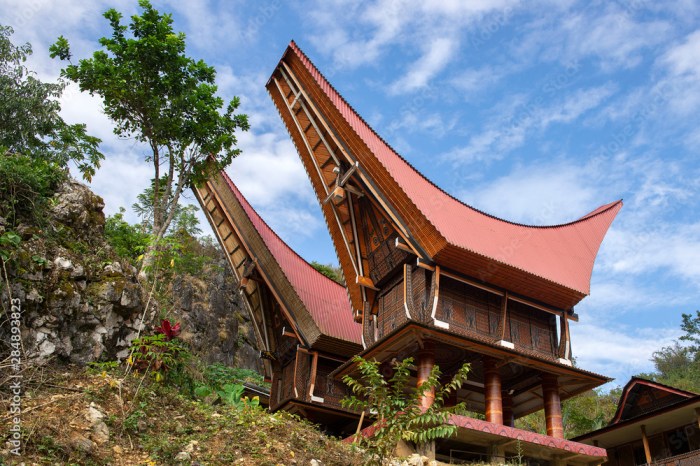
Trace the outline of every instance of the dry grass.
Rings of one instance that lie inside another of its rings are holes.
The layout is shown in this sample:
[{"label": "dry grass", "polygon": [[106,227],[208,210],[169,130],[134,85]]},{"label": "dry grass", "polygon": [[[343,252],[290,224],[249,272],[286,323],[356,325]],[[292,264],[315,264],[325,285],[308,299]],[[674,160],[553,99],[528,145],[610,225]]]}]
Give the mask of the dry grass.
[{"label": "dry grass", "polygon": [[[185,464],[214,465],[225,464],[262,465],[293,464],[308,465],[313,458],[325,465],[363,465],[362,457],[348,446],[324,435],[311,425],[285,413],[271,415],[259,408],[248,407],[240,410],[226,405],[212,406],[183,397],[175,388],[164,386],[138,374],[122,377],[123,370],[117,369],[111,372],[95,373],[76,367],[36,368],[25,373],[22,407],[22,437],[24,456],[17,458],[4,449],[1,454],[6,464],[69,465],[158,465]],[[109,431],[109,438],[103,442],[88,414],[91,406],[105,415],[103,420]],[[0,422],[2,450],[11,420],[6,415]],[[1,412],[8,413],[8,393],[0,387]],[[190,458],[180,461],[175,458],[184,450]]]}]

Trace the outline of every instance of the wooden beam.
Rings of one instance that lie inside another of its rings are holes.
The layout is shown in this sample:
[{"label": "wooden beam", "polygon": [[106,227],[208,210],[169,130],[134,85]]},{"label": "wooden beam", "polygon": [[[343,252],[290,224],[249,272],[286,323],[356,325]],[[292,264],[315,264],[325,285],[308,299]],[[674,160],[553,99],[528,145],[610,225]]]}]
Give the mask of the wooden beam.
[{"label": "wooden beam", "polygon": [[[207,196],[214,207],[212,211],[222,204],[211,182],[207,181],[202,188],[193,187],[194,195],[199,201],[200,205],[204,206],[202,198],[202,191],[206,189]],[[252,320],[255,333],[259,344],[267,350],[269,350],[269,346],[259,326],[259,322],[256,320],[254,311],[248,298],[243,296],[244,305]],[[236,278],[240,280],[236,267],[234,266],[232,254],[238,249],[236,248],[226,257],[232,269],[233,273]],[[221,232],[216,228],[212,228],[222,248],[228,250],[221,236]],[[204,209],[208,221],[213,227],[214,221],[210,211],[208,209]],[[227,213],[222,209],[223,215],[229,222],[230,230],[235,231]]]},{"label": "wooden beam", "polygon": [[[358,161],[350,152],[343,142],[339,140],[332,128],[323,115],[316,107],[312,99],[308,98],[304,90],[293,72],[283,60],[279,69],[284,79],[288,82],[288,86],[291,88],[290,78],[294,81],[295,85],[303,94],[305,103],[303,103],[305,111],[307,110],[306,105],[317,117],[319,121],[346,161],[353,164]],[[391,219],[395,225],[398,232],[405,238],[409,238],[409,231],[403,220],[399,218],[398,214],[379,193],[373,181],[361,167],[358,167],[359,178],[363,181],[368,190],[372,193],[376,201],[380,203],[383,209]],[[421,251],[420,255],[416,250],[417,255],[424,257],[429,257],[416,242],[415,247]],[[336,160],[336,164],[340,165],[334,153],[331,152],[331,156]],[[275,78],[276,84],[280,94],[284,94],[279,86]]]},{"label": "wooden beam", "polygon": [[317,373],[318,353],[314,351],[312,354],[312,359],[311,374],[309,392],[309,399],[313,401],[314,397],[314,392],[316,380]]},{"label": "wooden beam", "polygon": [[395,247],[403,251],[413,254],[415,254],[415,253],[410,247],[407,243],[404,242],[402,238],[396,236],[395,241]]},{"label": "wooden beam", "polygon": [[652,458],[648,438],[646,433],[646,429],[645,425],[641,425],[640,430],[641,430],[642,438],[646,461],[648,464],[652,462]]},{"label": "wooden beam", "polygon": [[430,271],[434,271],[435,267],[434,263],[430,262],[424,260],[417,256],[416,260],[416,264],[417,266],[425,269]]},{"label": "wooden beam", "polygon": [[344,187],[347,182],[359,167],[359,161],[355,161],[349,169],[343,174],[338,183],[340,187]]},{"label": "wooden beam", "polygon": [[298,398],[299,396],[296,384],[297,377],[298,363],[300,351],[299,350],[299,346],[297,346],[297,351],[295,357],[295,363],[293,375],[293,390],[295,394],[295,397]]},{"label": "wooden beam", "polygon": [[508,292],[506,292],[502,298],[501,314],[501,328],[500,341],[505,341],[505,337],[507,321],[507,314]]},{"label": "wooden beam", "polygon": [[440,266],[436,265],[434,269],[434,274],[433,278],[435,286],[434,291],[434,299],[432,305],[431,316],[433,320],[434,325],[440,328],[449,329],[449,322],[445,322],[436,318],[437,310],[440,294],[440,280],[441,270]]},{"label": "wooden beam", "polygon": [[361,276],[358,275],[356,278],[356,284],[357,284],[362,287],[371,289],[376,291],[380,291],[375,286],[373,282],[369,277]]},{"label": "wooden beam", "polygon": [[[292,315],[270,280],[262,269],[259,269],[261,276],[274,296],[277,302],[279,303],[284,315],[292,326],[292,329],[296,334],[299,341],[306,342],[306,340],[301,336],[301,332],[298,328],[296,322],[292,317]],[[222,212],[228,221],[229,225],[235,232],[241,243],[248,254],[250,256],[251,249],[242,236],[226,209],[222,209]],[[221,199],[211,181],[207,181],[207,185],[211,191],[218,205],[223,206]],[[240,281],[241,276],[238,276],[238,270],[234,266],[234,273]],[[218,238],[220,238],[219,232],[215,229]],[[251,318],[255,319],[251,309]],[[232,259],[230,262],[232,266],[234,265]]]}]

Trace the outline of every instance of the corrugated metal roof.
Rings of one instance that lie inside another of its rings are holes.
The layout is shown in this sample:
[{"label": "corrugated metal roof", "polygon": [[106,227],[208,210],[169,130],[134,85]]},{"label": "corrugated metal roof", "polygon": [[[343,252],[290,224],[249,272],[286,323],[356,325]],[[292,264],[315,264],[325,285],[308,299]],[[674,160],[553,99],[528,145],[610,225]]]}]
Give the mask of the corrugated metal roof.
[{"label": "corrugated metal roof", "polygon": [[239,202],[257,231],[312,317],[321,332],[325,335],[359,344],[361,343],[361,326],[354,322],[349,301],[345,287],[330,279],[316,270],[284,242],[255,211],[225,172],[221,172],[223,177]]},{"label": "corrugated metal roof", "polygon": [[410,200],[449,243],[471,253],[511,266],[528,273],[587,295],[590,291],[590,279],[594,261],[604,236],[622,206],[622,200],[602,206],[572,223],[550,226],[530,226],[511,222],[492,216],[461,202],[440,189],[421,174],[405,160],[372,129],[332,86],[296,44],[292,41],[289,48],[300,60],[316,82],[353,130],[364,142]]}]

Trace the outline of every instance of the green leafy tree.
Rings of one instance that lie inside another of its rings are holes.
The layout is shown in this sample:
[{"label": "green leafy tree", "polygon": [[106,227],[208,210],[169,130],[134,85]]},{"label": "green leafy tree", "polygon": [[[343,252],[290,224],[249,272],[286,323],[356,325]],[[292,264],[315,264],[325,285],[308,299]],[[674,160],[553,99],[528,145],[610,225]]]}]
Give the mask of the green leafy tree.
[{"label": "green leafy tree", "polygon": [[[411,385],[411,368],[413,364],[413,358],[409,358],[393,363],[393,373],[388,380],[381,374],[379,361],[369,361],[355,355],[353,361],[358,364],[359,380],[349,375],[343,378],[343,382],[351,388],[353,395],[344,398],[341,402],[344,407],[359,411],[367,411],[376,417],[375,428],[369,437],[360,435],[357,441],[372,454],[372,460],[380,464],[393,453],[399,441],[403,440],[420,446],[435,439],[448,437],[456,433],[456,426],[447,424],[449,414],[467,411],[463,402],[449,408],[444,405],[449,395],[459,389],[466,380],[470,369],[469,364],[463,365],[448,383],[441,385],[440,380],[442,374],[438,366],[434,366],[427,380],[418,387]],[[426,410],[422,409],[421,398],[433,389],[435,393],[433,404]]]},{"label": "green leafy tree", "polygon": [[74,162],[84,178],[90,181],[104,156],[99,150],[100,139],[88,135],[84,124],[68,124],[59,115],[61,108],[59,100],[67,84],[63,81],[48,83],[41,81],[23,64],[33,52],[30,44],[15,46],[10,40],[13,30],[10,26],[0,26],[0,106],[0,154],[20,154],[65,168],[70,161]]},{"label": "green leafy tree", "polygon": [[700,311],[696,311],[695,317],[691,314],[682,314],[682,321],[681,328],[685,333],[680,338],[680,340],[690,342],[690,350],[694,353],[696,360],[700,351]]},{"label": "green leafy tree", "polygon": [[[696,314],[682,314],[681,329],[685,332],[672,345],[664,347],[653,353],[651,360],[654,364],[655,372],[639,374],[640,377],[656,381],[668,385],[693,392],[700,393],[700,311],[696,311]],[[681,344],[686,341],[691,344]]]},{"label": "green leafy tree", "polygon": [[[225,168],[240,151],[236,146],[235,130],[247,130],[249,126],[246,114],[235,114],[240,102],[238,97],[232,98],[223,114],[224,100],[216,95],[215,69],[201,60],[197,61],[185,55],[185,34],[173,31],[171,15],[158,13],[147,0],[139,0],[142,14],[132,16],[129,26],[121,24],[122,15],[113,8],[104,14],[112,29],[111,37],[102,37],[99,42],[103,49],[95,51],[91,57],[69,65],[62,72],[63,76],[79,84],[80,89],[102,97],[105,112],[116,125],[114,132],[121,137],[131,137],[146,144],[150,151],[145,159],[153,165],[155,179],[152,194],[153,218],[153,243],[147,252],[142,265],[142,273],[153,261],[157,244],[165,235],[176,213],[176,208],[183,190],[201,182],[211,173]],[[51,48],[51,56],[66,60],[71,60],[70,44],[62,35]]]},{"label": "green leafy tree", "polygon": [[342,271],[339,267],[335,267],[329,264],[328,265],[322,264],[316,261],[311,261],[310,265],[319,272],[329,278],[341,284],[345,284],[343,276]]}]

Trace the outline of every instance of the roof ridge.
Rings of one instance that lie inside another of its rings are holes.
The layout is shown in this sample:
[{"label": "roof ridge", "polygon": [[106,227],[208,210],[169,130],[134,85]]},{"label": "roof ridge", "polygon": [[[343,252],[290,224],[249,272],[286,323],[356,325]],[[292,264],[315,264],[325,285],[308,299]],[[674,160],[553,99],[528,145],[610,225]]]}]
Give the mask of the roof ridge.
[{"label": "roof ridge", "polygon": [[[559,228],[575,224],[596,216],[605,212],[622,201],[622,199],[600,206],[587,214],[577,219],[563,223],[547,225],[535,225],[516,222],[502,218],[484,211],[463,201],[446,191],[418,170],[386,141],[359,113],[330,82],[314,63],[303,51],[293,39],[290,42],[289,47],[302,57],[308,61],[310,65],[318,74],[325,83],[370,131],[375,136],[395,155],[419,176],[444,195],[465,207],[486,216],[508,224],[529,228],[540,229]],[[285,57],[283,56],[280,61]]]}]

